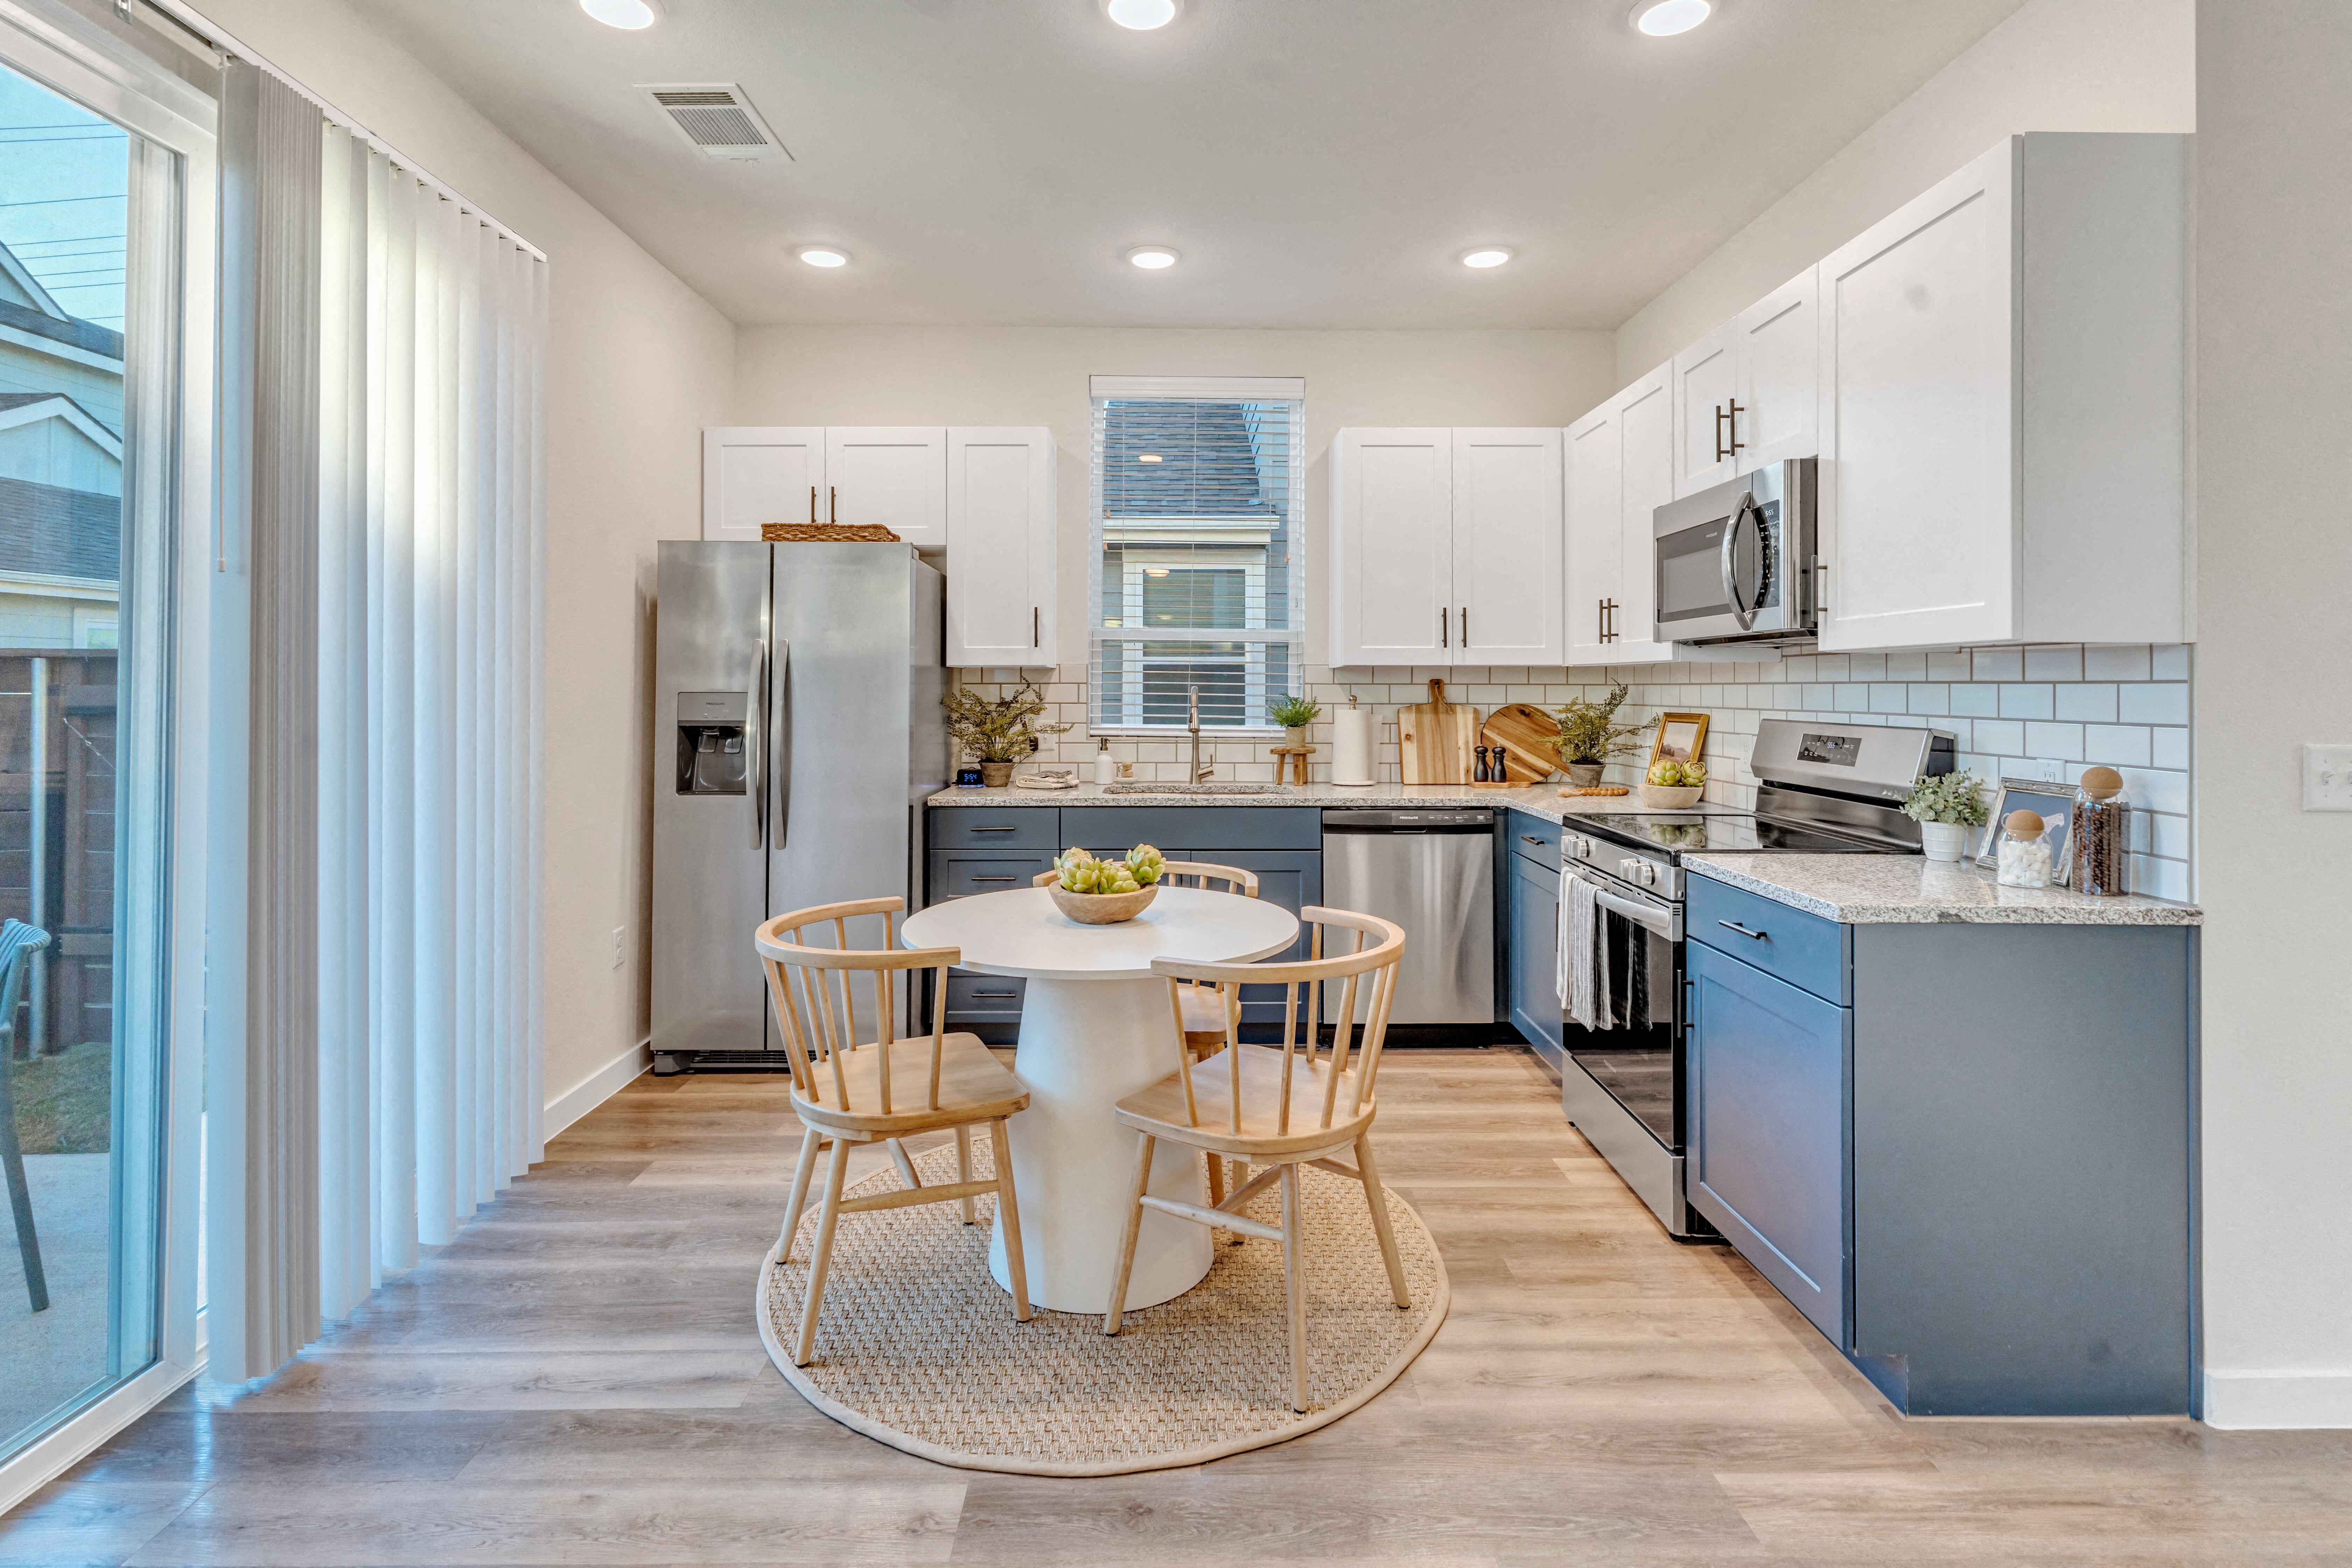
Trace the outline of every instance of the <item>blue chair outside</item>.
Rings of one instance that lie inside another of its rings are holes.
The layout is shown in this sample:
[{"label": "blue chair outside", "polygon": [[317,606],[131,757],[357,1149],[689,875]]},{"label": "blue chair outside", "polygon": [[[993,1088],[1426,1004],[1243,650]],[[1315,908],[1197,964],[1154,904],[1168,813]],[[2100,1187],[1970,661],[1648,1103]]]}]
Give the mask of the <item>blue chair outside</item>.
[{"label": "blue chair outside", "polygon": [[8,1065],[13,1063],[17,1010],[31,954],[48,946],[52,938],[47,931],[11,918],[0,925],[0,1166],[4,1169],[32,1312],[45,1311],[49,1304],[10,1089]]}]

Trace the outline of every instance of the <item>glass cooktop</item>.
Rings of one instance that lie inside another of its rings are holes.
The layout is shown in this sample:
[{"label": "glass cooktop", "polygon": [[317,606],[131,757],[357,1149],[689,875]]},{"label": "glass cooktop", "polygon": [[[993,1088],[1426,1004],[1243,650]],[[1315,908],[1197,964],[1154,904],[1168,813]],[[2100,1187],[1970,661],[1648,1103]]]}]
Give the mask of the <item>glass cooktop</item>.
[{"label": "glass cooktop", "polygon": [[1673,852],[1764,853],[1774,852],[1835,853],[1903,853],[1888,847],[1745,815],[1645,814],[1587,815],[1570,813],[1566,820],[1599,837]]}]

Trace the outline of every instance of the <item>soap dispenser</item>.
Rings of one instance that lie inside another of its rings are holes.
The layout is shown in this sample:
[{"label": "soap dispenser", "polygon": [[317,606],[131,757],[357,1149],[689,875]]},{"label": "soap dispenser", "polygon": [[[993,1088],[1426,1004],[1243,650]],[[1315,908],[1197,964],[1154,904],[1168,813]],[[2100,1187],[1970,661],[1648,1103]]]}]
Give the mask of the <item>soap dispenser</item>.
[{"label": "soap dispenser", "polygon": [[1094,762],[1094,782],[1098,785],[1108,785],[1117,779],[1117,764],[1108,749],[1108,738],[1101,735],[1098,739],[1098,748]]}]

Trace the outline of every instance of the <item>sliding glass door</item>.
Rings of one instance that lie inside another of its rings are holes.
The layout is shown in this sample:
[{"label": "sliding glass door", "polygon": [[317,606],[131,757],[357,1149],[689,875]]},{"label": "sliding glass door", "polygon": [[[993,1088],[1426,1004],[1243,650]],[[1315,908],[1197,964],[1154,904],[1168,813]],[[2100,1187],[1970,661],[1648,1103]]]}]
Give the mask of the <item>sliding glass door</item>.
[{"label": "sliding glass door", "polygon": [[166,936],[178,529],[181,510],[184,158],[24,71],[0,65],[0,1161],[8,1213],[0,1222],[0,1463],[158,1363],[165,1353],[167,1217],[173,1214],[173,1045]]}]

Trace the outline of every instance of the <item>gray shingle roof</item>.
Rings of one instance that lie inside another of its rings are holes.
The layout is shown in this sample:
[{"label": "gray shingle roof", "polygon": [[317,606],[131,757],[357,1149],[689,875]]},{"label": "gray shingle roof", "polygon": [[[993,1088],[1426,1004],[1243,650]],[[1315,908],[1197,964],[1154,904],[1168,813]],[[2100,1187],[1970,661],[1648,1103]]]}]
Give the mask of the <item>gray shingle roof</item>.
[{"label": "gray shingle roof", "polygon": [[121,333],[79,319],[59,320],[30,307],[0,299],[0,323],[115,360],[123,358],[123,341]]}]

